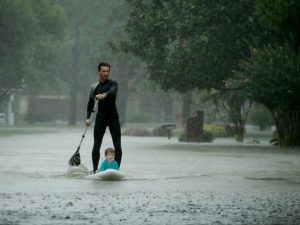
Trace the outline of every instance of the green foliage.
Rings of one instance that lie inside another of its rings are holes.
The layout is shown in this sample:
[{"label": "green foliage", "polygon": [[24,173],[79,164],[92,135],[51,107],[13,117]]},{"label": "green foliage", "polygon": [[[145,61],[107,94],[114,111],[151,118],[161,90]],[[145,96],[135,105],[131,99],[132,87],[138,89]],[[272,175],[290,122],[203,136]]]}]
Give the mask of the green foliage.
[{"label": "green foliage", "polygon": [[72,1],[60,0],[60,3],[65,11],[67,19],[65,46],[65,51],[68,54],[60,56],[60,63],[57,65],[68,75],[63,78],[67,85],[65,89],[67,90],[71,89],[70,94],[71,103],[70,108],[69,124],[75,124],[76,120],[77,110],[76,104],[78,102],[77,97],[80,93],[87,98],[90,85],[98,80],[97,68],[99,61],[108,61],[111,65],[111,79],[117,80],[119,84],[119,93],[125,93],[119,96],[118,100],[120,104],[119,110],[121,121],[126,122],[125,114],[127,95],[130,91],[129,89],[136,84],[137,79],[132,79],[140,72],[141,64],[140,60],[130,54],[118,51],[114,43],[126,39],[126,34],[124,31],[124,27],[128,19],[130,8],[126,2],[117,0],[105,1],[76,0]]},{"label": "green foliage", "polygon": [[228,136],[228,133],[227,135],[226,130],[224,126],[221,126],[209,124],[205,124],[204,126],[204,130],[205,130],[209,132],[214,136],[212,137],[224,137]]},{"label": "green foliage", "polygon": [[[204,126],[202,140],[202,142],[212,142],[216,136],[214,136],[213,130]],[[184,129],[179,135],[178,140],[181,142],[186,142],[186,132]]]},{"label": "green foliage", "polygon": [[266,30],[272,29],[266,36],[258,46],[251,49],[251,57],[241,62],[240,67],[235,73],[236,79],[228,80],[225,85],[231,89],[241,89],[245,90],[249,98],[267,107],[270,111],[273,117],[276,127],[276,142],[282,147],[300,145],[300,118],[299,120],[300,110],[299,106],[300,98],[299,86],[300,84],[300,57],[299,53],[300,37],[300,1],[289,1],[279,0],[274,2],[267,0],[257,0],[256,4],[258,15],[262,20]]},{"label": "green foliage", "polygon": [[[127,54],[121,53],[111,48],[113,42],[122,40],[127,37],[123,29],[128,19],[129,11],[128,5],[123,1],[116,0],[104,1],[75,0],[71,1],[61,0],[60,3],[64,10],[67,18],[66,35],[65,43],[69,43],[67,49],[69,53],[69,57],[72,58],[75,50],[78,55],[79,60],[78,75],[78,90],[84,90],[98,79],[97,74],[97,66],[100,61],[106,61],[111,63],[113,76],[119,76],[120,71],[123,72],[125,65],[121,65],[123,69],[118,69],[120,64],[130,62],[133,60]],[[71,61],[66,65],[69,69],[68,81],[75,78],[71,73],[75,62]]]},{"label": "green foliage", "polygon": [[34,22],[34,18],[31,11],[25,10],[31,6],[27,3],[29,2],[4,0],[0,2],[0,17],[1,15],[0,24],[1,33],[0,38],[0,50],[1,54],[0,67],[0,85],[1,95],[0,102],[11,93],[12,89],[18,88],[21,85],[23,76],[22,74],[21,63],[22,58],[19,54],[26,44],[28,39],[32,39],[32,35],[31,31],[35,26]]},{"label": "green foliage", "polygon": [[[63,13],[56,1],[13,0],[15,1],[4,0],[0,2],[0,30],[1,28],[0,45],[1,56],[0,65],[0,104],[10,94],[23,85],[34,88],[41,84],[46,83],[54,78],[54,76],[47,80],[49,74],[45,72],[54,56],[50,49],[53,42],[62,37],[63,31],[63,21],[64,23]],[[32,81],[38,83],[38,85],[31,85]]]},{"label": "green foliage", "polygon": [[122,135],[129,136],[140,136],[145,137],[152,136],[152,135],[151,131],[148,130],[144,128],[129,128],[125,130],[122,134]]},{"label": "green foliage", "polygon": [[146,63],[151,76],[150,78],[160,84],[165,89],[175,89],[176,91],[185,92],[195,88],[201,89],[214,87],[220,89],[223,85],[223,80],[231,75],[231,71],[236,67],[240,58],[245,55],[249,54],[249,42],[254,31],[254,24],[252,16],[253,10],[253,1],[213,1],[209,0],[201,1],[170,1],[166,0],[150,1],[145,1],[127,0],[133,8],[126,29],[129,38],[128,42],[123,43],[123,49],[130,51],[142,58]]},{"label": "green foliage", "polygon": [[233,135],[237,141],[243,141],[244,135],[244,129],[252,103],[252,101],[248,99],[246,94],[244,90],[238,89],[240,90],[224,90],[218,91],[214,90],[210,92],[206,100],[211,100],[213,103],[220,118],[222,122],[226,124],[228,128],[233,124],[233,129],[230,129],[233,133]]},{"label": "green foliage", "polygon": [[299,120],[300,108],[299,110],[300,92],[299,88],[300,84],[300,55],[292,48],[286,44],[282,46],[274,45],[270,45],[260,49],[252,49],[252,57],[242,62],[240,71],[235,72],[238,78],[239,78],[240,84],[248,93],[250,98],[266,106],[271,112],[275,121],[276,127],[278,131],[279,141],[280,146],[294,146],[300,144],[299,136],[300,132]]},{"label": "green foliage", "polygon": [[270,45],[260,49],[252,49],[252,57],[242,62],[240,71],[236,73],[243,83],[243,86],[247,91],[252,99],[267,106],[272,111],[279,107],[285,109],[294,108],[300,101],[300,91],[299,87],[300,83],[300,56],[288,45],[281,46],[275,45]]},{"label": "green foliage", "polygon": [[214,136],[213,132],[205,129],[204,128],[203,133],[202,142],[212,142],[214,140]]},{"label": "green foliage", "polygon": [[285,40],[289,40],[295,46],[299,46],[300,44],[300,1],[296,0],[288,0],[290,1],[282,0],[275,0],[277,1],[269,0],[257,0],[257,11],[261,16],[266,25],[276,31],[278,36],[279,35]]}]

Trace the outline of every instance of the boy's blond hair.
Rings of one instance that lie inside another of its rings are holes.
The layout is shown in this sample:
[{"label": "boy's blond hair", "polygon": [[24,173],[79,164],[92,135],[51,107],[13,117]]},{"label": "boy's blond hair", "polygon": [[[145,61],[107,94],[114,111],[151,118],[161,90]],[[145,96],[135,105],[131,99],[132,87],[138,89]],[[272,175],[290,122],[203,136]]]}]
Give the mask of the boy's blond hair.
[{"label": "boy's blond hair", "polygon": [[112,148],[107,148],[105,151],[105,155],[106,157],[108,153],[113,153],[115,156],[115,150]]}]

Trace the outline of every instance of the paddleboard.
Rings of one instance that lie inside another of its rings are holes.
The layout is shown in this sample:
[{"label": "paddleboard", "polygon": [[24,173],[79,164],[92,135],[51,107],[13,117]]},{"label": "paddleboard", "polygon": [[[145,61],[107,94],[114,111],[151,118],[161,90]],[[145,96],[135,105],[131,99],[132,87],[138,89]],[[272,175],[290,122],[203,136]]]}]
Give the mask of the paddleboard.
[{"label": "paddleboard", "polygon": [[119,181],[124,179],[125,177],[125,175],[121,172],[117,170],[111,169],[107,169],[107,170],[95,173],[96,174],[86,175],[86,179],[96,180],[109,181]]}]

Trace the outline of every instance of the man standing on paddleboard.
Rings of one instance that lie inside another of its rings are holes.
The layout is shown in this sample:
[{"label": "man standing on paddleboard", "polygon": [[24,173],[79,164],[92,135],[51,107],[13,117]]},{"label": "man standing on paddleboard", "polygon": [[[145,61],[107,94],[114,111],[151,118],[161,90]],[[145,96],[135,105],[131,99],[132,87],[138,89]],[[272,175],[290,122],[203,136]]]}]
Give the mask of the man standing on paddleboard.
[{"label": "man standing on paddleboard", "polygon": [[94,143],[92,151],[93,173],[97,171],[100,158],[100,149],[102,142],[103,137],[107,126],[108,126],[111,134],[116,154],[115,155],[115,159],[120,169],[121,159],[122,159],[121,136],[121,131],[118,112],[116,106],[116,100],[118,87],[118,83],[114,80],[108,79],[110,72],[110,65],[102,61],[98,66],[99,81],[91,86],[91,90],[87,107],[87,118],[85,122],[86,126],[90,126],[91,124],[90,116],[91,116],[96,100],[98,100],[98,111],[96,117],[94,129]]}]

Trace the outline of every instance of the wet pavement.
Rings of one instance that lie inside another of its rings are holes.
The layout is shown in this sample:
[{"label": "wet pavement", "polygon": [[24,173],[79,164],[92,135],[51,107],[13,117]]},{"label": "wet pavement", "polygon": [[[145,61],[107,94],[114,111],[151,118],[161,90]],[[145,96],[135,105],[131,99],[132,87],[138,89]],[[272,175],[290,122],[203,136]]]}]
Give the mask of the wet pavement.
[{"label": "wet pavement", "polygon": [[[86,180],[82,177],[70,177],[66,175],[68,158],[74,153],[81,138],[82,128],[40,128],[15,135],[0,136],[0,224],[263,224],[300,224],[300,149],[281,149],[269,145],[268,140],[263,140],[259,143],[248,140],[240,144],[229,138],[216,140],[212,143],[179,143],[175,137],[170,140],[164,137],[122,137],[123,155],[121,169],[127,176],[124,181],[114,182]],[[81,159],[86,166],[91,167],[92,130],[89,130],[81,149]],[[101,160],[103,159],[103,149],[112,146],[109,132],[107,132],[102,145]]]}]

